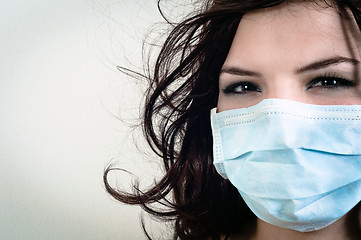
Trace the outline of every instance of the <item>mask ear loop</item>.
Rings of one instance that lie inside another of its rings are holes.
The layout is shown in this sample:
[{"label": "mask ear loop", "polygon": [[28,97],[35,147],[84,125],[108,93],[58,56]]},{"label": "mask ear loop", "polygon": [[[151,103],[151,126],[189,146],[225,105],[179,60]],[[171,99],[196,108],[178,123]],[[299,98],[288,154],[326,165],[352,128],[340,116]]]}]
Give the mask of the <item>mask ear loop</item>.
[{"label": "mask ear loop", "polygon": [[224,166],[224,162],[223,151],[221,141],[221,137],[218,124],[218,120],[216,114],[216,108],[211,109],[211,121],[213,140],[213,163],[215,167],[217,172],[225,179],[228,179]]}]

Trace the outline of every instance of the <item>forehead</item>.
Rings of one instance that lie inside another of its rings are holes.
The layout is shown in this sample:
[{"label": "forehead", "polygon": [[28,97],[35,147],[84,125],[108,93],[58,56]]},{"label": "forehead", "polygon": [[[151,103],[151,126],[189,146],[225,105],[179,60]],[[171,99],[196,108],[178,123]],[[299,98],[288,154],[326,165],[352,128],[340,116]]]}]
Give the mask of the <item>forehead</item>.
[{"label": "forehead", "polygon": [[240,23],[243,27],[247,27],[249,25],[254,25],[250,27],[261,26],[265,26],[273,30],[277,30],[273,27],[278,26],[285,31],[295,30],[293,28],[312,31],[316,28],[322,32],[326,33],[325,31],[331,30],[330,26],[339,27],[345,19],[341,17],[334,6],[326,4],[321,1],[317,3],[309,1],[310,2],[294,2],[281,4],[271,8],[267,8],[254,11],[245,14]]},{"label": "forehead", "polygon": [[302,60],[307,61],[307,58],[321,57],[332,54],[346,54],[352,52],[354,55],[358,50],[358,46],[360,42],[360,33],[354,19],[347,20],[341,16],[335,8],[320,1],[316,3],[312,2],[296,2],[279,5],[278,6],[255,11],[245,14],[240,22],[226,62],[233,58],[245,57],[251,61],[250,57],[264,58],[273,57],[277,54],[286,57],[293,57],[296,55],[298,59],[293,58],[292,60],[299,60],[302,65]]}]

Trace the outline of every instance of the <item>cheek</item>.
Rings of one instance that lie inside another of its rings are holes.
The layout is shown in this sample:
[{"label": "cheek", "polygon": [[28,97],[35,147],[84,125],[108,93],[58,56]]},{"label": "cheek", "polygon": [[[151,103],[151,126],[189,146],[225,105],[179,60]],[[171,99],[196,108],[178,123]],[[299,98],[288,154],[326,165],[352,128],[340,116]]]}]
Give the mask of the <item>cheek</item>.
[{"label": "cheek", "polygon": [[357,105],[361,105],[361,97],[359,96],[348,96],[346,97],[340,98],[329,101],[324,103],[324,105]]},{"label": "cheek", "polygon": [[221,112],[227,110],[228,110],[227,107],[228,104],[227,103],[224,98],[223,96],[222,98],[222,94],[219,94],[217,104],[217,112]]},{"label": "cheek", "polygon": [[309,103],[319,105],[361,105],[361,92],[359,87],[349,87],[349,88],[338,90],[332,91],[334,90],[321,89],[310,92],[312,93],[307,94],[307,98]]},{"label": "cheek", "polygon": [[236,109],[241,107],[239,102],[233,99],[228,96],[223,95],[225,94],[220,93],[218,97],[217,108],[217,112],[220,112],[232,109]]},{"label": "cheek", "polygon": [[250,95],[236,95],[238,94],[232,95],[227,95],[220,93],[218,98],[217,107],[217,112],[220,112],[228,110],[241,108],[245,108],[253,106],[257,104],[262,100],[262,96],[249,94]]}]

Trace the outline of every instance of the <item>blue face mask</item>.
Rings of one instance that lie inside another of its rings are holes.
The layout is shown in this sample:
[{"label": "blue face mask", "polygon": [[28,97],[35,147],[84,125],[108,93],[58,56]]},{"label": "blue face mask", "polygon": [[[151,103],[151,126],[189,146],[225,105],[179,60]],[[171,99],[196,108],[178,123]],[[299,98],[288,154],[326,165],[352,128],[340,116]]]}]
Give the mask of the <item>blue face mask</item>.
[{"label": "blue face mask", "polygon": [[211,113],[211,118],[213,138],[214,164],[219,174],[228,179],[239,191],[246,203],[256,216],[264,221],[274,225],[299,231],[313,231],[326,227],[340,218],[353,208],[361,199],[361,105],[311,105],[288,100],[274,99],[267,99],[252,107],[225,111],[217,114],[214,108]]}]

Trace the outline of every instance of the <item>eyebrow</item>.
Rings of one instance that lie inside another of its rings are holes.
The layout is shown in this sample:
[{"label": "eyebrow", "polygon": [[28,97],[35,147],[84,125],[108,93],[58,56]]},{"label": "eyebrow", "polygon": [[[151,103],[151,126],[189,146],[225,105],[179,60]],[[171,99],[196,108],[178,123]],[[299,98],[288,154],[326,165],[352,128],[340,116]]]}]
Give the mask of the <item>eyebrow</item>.
[{"label": "eyebrow", "polygon": [[339,64],[344,63],[348,63],[353,65],[357,65],[361,62],[357,60],[358,59],[343,57],[339,56],[335,56],[337,57],[334,57],[318,61],[307,65],[296,70],[297,75],[298,74],[307,72],[312,71],[314,71],[329,67],[330,66]]},{"label": "eyebrow", "polygon": [[246,76],[259,77],[261,76],[261,74],[257,72],[247,70],[237,67],[232,66],[228,67],[227,66],[223,66],[220,72],[221,73],[226,73],[234,75],[242,76]]},{"label": "eyebrow", "polygon": [[[296,70],[296,73],[299,74],[311,71],[314,71],[329,67],[330,66],[339,64],[344,63],[348,63],[354,65],[359,65],[360,61],[356,59],[338,56],[334,57],[333,57],[315,62],[307,65]],[[220,72],[221,73],[226,73],[234,75],[243,76],[259,77],[263,76],[261,74],[257,72],[244,69],[239,67],[229,66],[223,66]]]}]

